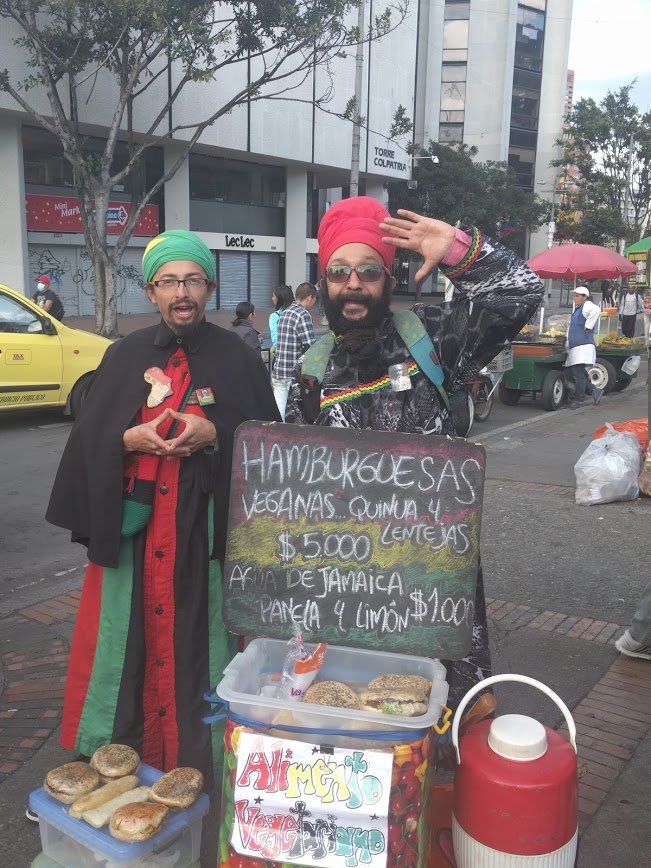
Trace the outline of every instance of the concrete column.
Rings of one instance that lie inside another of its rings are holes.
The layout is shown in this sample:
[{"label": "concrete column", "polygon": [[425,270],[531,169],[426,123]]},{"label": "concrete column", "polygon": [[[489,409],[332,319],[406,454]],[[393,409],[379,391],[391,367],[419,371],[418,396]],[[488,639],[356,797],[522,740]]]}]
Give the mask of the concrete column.
[{"label": "concrete column", "polygon": [[286,244],[285,255],[286,273],[285,277],[286,283],[290,285],[295,289],[298,284],[305,281],[306,267],[307,204],[307,173],[301,169],[287,168],[286,230]]},{"label": "concrete column", "polygon": [[3,217],[3,229],[0,235],[0,273],[2,282],[12,288],[30,295],[31,283],[29,275],[28,252],[25,207],[25,194],[22,140],[22,126],[20,120],[4,116],[0,120],[0,164],[4,168],[0,174],[0,211]]},{"label": "concrete column", "polygon": [[388,192],[383,181],[379,180],[373,180],[367,179],[366,186],[366,195],[376,199],[383,203],[386,207],[388,203]]},{"label": "concrete column", "polygon": [[[165,185],[164,190],[165,216],[165,229],[190,229],[190,200],[189,177],[189,160],[186,158],[174,175]],[[181,144],[171,142],[165,146],[164,157],[164,170],[168,170],[178,158],[182,148]]]}]

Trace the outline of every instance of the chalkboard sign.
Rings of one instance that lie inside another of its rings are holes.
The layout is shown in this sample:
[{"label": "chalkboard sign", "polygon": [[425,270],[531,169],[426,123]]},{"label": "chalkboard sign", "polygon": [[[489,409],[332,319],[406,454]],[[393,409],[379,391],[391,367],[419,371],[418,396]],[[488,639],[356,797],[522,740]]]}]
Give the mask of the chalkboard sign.
[{"label": "chalkboard sign", "polygon": [[455,659],[465,656],[471,643],[485,465],[484,448],[459,439],[372,431],[246,422],[236,431],[224,576],[224,620],[230,632],[249,636],[290,638],[293,620],[300,625],[306,640]]}]

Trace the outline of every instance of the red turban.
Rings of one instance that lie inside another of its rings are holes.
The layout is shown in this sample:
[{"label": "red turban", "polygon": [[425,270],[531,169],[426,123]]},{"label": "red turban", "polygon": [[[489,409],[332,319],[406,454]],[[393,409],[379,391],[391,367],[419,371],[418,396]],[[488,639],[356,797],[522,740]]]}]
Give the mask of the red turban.
[{"label": "red turban", "polygon": [[319,265],[324,273],[331,257],[336,250],[346,244],[353,243],[362,243],[368,245],[380,255],[385,266],[390,270],[395,256],[395,247],[382,242],[383,233],[378,224],[390,215],[380,201],[369,197],[361,196],[339,201],[332,205],[322,218],[317,235],[319,247]]}]

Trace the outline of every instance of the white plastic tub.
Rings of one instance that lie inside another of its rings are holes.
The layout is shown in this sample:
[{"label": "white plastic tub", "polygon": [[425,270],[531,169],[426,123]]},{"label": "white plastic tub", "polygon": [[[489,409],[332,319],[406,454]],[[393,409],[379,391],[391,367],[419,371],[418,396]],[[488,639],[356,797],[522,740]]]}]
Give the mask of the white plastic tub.
[{"label": "white plastic tub", "polygon": [[[271,674],[281,672],[288,649],[286,641],[271,639],[254,639],[225,669],[223,678],[215,691],[235,715],[264,724],[276,723],[315,730],[340,731],[383,731],[409,734],[432,726],[440,717],[448,695],[445,667],[436,659],[338,646],[328,646],[324,664],[316,681],[335,680],[346,682],[355,688],[364,688],[371,679],[382,674],[420,675],[433,681],[427,713],[414,717],[408,717],[325,706],[272,698],[260,695],[262,688]],[[314,733],[293,732],[287,732],[286,737],[309,742],[314,740]],[[336,736],[327,738],[330,743],[337,744]],[[396,742],[410,740],[399,737]]]}]

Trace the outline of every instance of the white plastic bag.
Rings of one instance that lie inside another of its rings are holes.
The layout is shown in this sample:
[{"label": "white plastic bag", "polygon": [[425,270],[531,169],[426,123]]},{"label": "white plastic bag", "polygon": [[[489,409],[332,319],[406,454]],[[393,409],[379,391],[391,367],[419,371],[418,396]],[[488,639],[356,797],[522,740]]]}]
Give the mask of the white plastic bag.
[{"label": "white plastic bag", "polygon": [[589,505],[636,499],[639,495],[638,482],[643,456],[642,450],[635,435],[629,432],[619,432],[614,430],[611,425],[607,424],[608,431],[601,438],[593,440],[578,460],[574,468],[576,480],[575,502],[580,505]]}]

